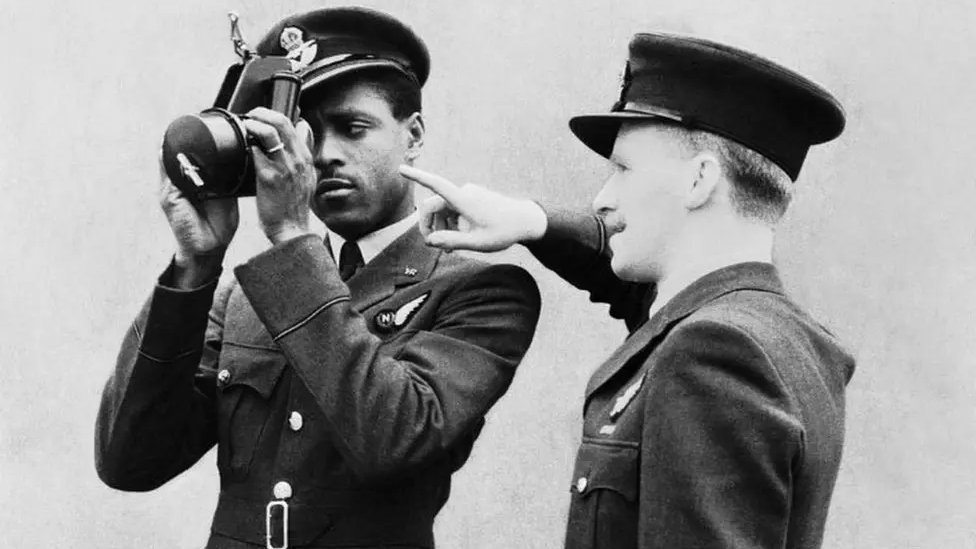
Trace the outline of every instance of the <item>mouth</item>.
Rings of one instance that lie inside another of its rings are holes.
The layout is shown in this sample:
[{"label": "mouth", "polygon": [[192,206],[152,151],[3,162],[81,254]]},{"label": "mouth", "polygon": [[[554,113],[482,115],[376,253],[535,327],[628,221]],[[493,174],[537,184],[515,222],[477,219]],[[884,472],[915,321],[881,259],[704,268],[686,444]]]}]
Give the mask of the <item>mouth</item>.
[{"label": "mouth", "polygon": [[353,193],[357,187],[349,180],[344,178],[333,177],[319,180],[315,193],[316,197],[327,199],[334,199],[343,198]]}]

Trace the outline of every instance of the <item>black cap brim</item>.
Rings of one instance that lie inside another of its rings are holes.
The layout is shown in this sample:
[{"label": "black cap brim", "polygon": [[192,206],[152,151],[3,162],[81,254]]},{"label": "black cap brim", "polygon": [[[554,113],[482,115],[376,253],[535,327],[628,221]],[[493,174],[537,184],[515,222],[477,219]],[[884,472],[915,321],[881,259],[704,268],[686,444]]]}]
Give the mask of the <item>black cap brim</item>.
[{"label": "black cap brim", "polygon": [[651,121],[655,120],[680,123],[681,117],[673,113],[663,111],[653,114],[621,111],[617,112],[579,115],[570,119],[569,124],[571,130],[578,139],[595,152],[608,159],[613,151],[614,144],[620,128],[623,122],[642,120]]}]

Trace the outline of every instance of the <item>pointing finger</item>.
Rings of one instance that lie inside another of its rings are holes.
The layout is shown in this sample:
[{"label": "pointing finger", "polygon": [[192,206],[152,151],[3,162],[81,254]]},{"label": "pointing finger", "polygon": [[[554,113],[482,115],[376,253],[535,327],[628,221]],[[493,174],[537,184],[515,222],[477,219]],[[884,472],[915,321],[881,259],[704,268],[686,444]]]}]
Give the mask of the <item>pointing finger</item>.
[{"label": "pointing finger", "polygon": [[401,165],[399,170],[402,175],[424,187],[439,195],[451,205],[456,207],[460,205],[464,200],[459,187],[445,178],[433,174],[408,165]]}]

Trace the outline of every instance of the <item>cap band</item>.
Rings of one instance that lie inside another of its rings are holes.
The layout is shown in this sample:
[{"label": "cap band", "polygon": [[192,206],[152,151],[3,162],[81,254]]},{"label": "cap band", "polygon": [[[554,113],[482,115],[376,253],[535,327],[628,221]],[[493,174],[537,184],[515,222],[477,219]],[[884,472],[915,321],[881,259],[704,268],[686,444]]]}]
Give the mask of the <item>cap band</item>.
[{"label": "cap band", "polygon": [[357,70],[369,68],[386,68],[398,71],[416,82],[418,77],[399,63],[393,60],[364,55],[346,55],[337,60],[330,58],[312,64],[301,73],[303,90],[307,90],[326,80]]},{"label": "cap band", "polygon": [[684,116],[677,112],[669,109],[647,105],[640,104],[635,102],[619,102],[612,108],[612,112],[622,112],[642,114],[663,118],[676,122],[684,124],[686,121]]}]

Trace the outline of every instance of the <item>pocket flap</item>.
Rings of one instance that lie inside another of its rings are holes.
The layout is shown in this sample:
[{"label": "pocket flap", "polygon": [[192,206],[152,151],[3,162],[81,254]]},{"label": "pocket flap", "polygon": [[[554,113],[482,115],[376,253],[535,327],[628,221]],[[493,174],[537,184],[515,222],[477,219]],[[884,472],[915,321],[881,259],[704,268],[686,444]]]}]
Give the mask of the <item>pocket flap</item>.
[{"label": "pocket flap", "polygon": [[[218,374],[218,386],[225,391],[232,387],[242,385],[250,387],[256,391],[265,399],[269,399],[287,364],[285,356],[279,351],[241,347],[225,341],[220,360],[220,370]],[[226,370],[227,374],[222,373]]]},{"label": "pocket flap", "polygon": [[629,502],[636,502],[639,482],[639,448],[635,446],[589,442],[585,441],[580,446],[575,465],[571,489],[584,497],[596,490],[605,489],[617,492]]}]

